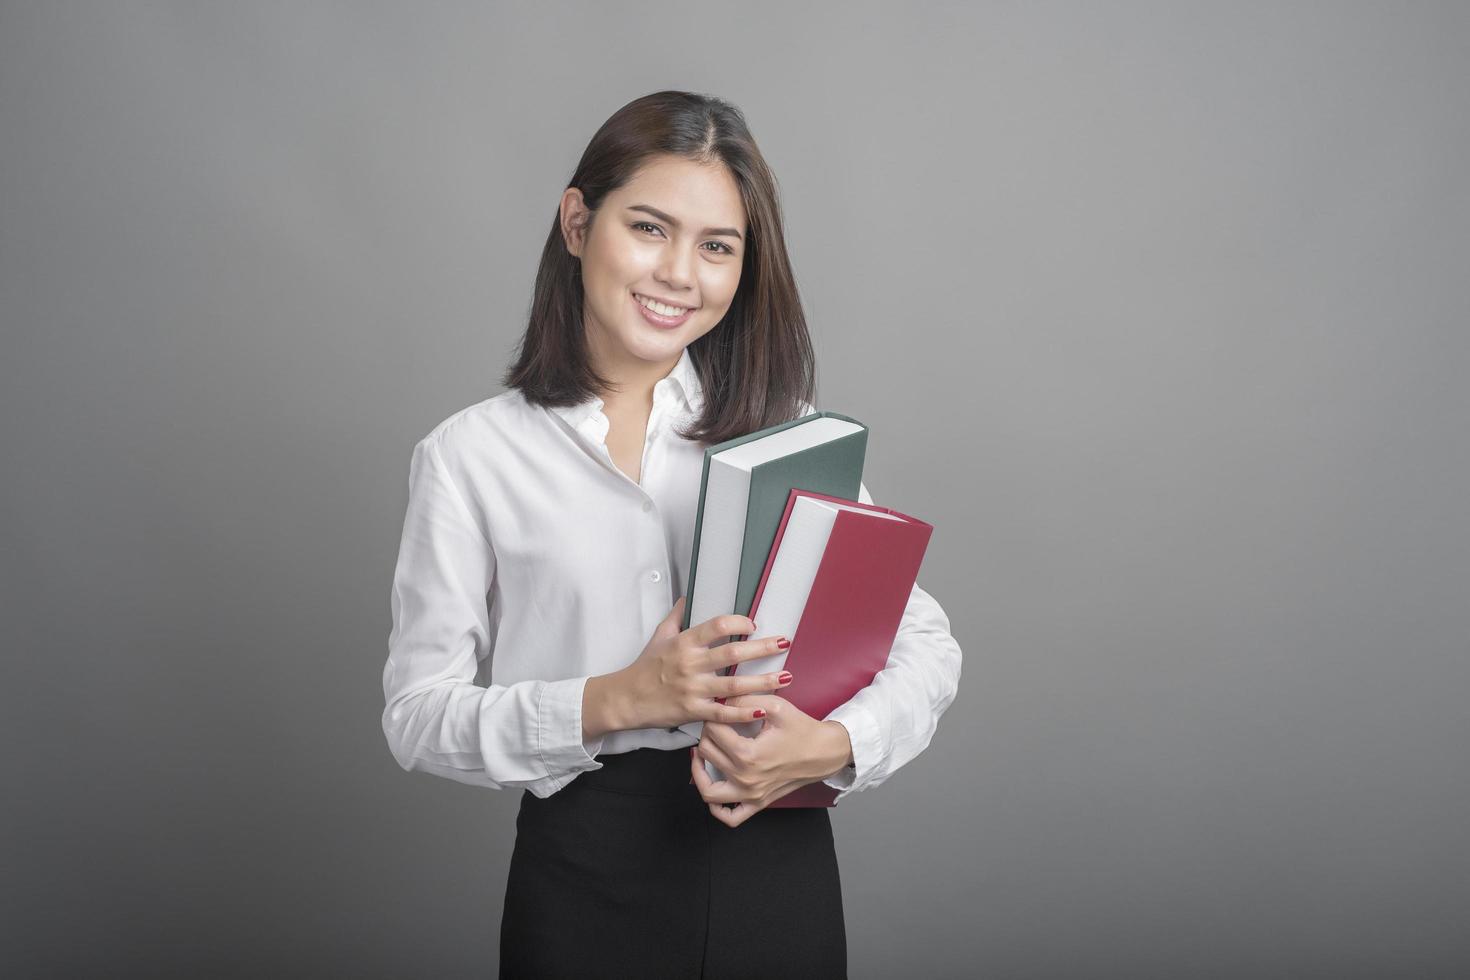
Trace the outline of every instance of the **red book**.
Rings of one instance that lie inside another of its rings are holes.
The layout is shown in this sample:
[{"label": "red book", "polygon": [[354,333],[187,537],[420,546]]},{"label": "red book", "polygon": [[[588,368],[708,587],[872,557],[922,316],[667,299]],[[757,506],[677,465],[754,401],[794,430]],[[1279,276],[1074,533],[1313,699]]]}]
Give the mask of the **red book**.
[{"label": "red book", "polygon": [[[785,634],[792,642],[788,651],[735,665],[734,672],[742,675],[789,669],[796,677],[787,687],[774,692],[819,721],[867,686],[885,666],[933,530],[932,525],[889,508],[795,488],[791,490],[749,613],[760,629],[751,639]],[[839,791],[818,780],[775,800],[770,807],[833,806]],[[734,726],[748,736],[757,734],[764,721]]]}]

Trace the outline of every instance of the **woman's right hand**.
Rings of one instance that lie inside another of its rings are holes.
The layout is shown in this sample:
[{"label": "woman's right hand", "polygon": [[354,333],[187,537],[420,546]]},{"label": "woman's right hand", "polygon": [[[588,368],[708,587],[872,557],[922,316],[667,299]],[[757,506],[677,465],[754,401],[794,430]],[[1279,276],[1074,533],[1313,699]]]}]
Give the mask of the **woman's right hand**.
[{"label": "woman's right hand", "polygon": [[748,617],[732,614],[720,615],[680,632],[686,597],[680,597],[635,661],[615,674],[624,709],[623,725],[629,728],[671,728],[693,721],[711,721],[734,724],[756,721],[756,707],[723,705],[712,699],[755,693],[767,693],[788,685],[780,682],[780,672],[750,675],[720,676],[714,672],[729,665],[765,657],[779,652],[778,637],[732,642],[711,647],[720,638],[753,633],[756,624]]}]

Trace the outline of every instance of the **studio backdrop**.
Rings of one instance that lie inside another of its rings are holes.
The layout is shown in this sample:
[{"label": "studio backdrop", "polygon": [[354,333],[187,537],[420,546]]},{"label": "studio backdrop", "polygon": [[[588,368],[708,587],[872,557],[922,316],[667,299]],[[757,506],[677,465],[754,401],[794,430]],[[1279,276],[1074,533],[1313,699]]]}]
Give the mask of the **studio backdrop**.
[{"label": "studio backdrop", "polygon": [[964,655],[959,693],[921,756],[833,811],[853,977],[1462,977],[1469,969],[1470,521],[1470,338],[1470,92],[1467,7],[1452,3],[216,3],[0,3],[0,311],[5,735],[0,972],[8,976],[492,977],[517,798],[398,768],[380,731],[391,581],[414,443],[451,412],[492,396],[526,320],[539,251],[577,156],[598,124],[630,99],[669,87],[713,94],[739,105],[779,179],[788,243],[818,359],[818,404],[871,426],[864,479],[875,500],[935,525],[918,581],[943,605]]}]

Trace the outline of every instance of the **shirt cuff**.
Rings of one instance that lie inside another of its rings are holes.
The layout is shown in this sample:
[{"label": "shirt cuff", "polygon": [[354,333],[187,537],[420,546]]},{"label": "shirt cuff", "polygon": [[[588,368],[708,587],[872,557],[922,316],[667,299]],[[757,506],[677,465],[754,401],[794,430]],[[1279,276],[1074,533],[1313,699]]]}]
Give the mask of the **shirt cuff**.
[{"label": "shirt cuff", "polygon": [[869,711],[859,703],[848,702],[836,708],[823,719],[838,722],[848,731],[854,762],[823,780],[824,784],[840,791],[834,803],[855,792],[859,792],[872,782],[883,756],[883,748],[879,726]]},{"label": "shirt cuff", "polygon": [[584,740],[582,734],[582,706],[587,676],[544,682],[538,702],[538,753],[555,790],[559,790],[581,772],[599,769],[604,765],[593,757],[602,749],[604,735]]}]

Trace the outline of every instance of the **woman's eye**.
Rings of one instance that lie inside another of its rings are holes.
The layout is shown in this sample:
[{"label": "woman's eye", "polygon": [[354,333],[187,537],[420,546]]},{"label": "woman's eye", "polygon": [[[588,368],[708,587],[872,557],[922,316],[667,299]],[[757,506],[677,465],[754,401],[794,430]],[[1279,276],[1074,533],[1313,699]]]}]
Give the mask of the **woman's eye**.
[{"label": "woman's eye", "polygon": [[[658,226],[648,222],[633,222],[630,227],[640,230],[643,229],[649,229],[653,231],[657,231],[662,235],[662,230]],[[713,244],[718,246],[717,251],[726,254],[734,254],[734,250],[723,242],[708,242],[707,244]]]}]

